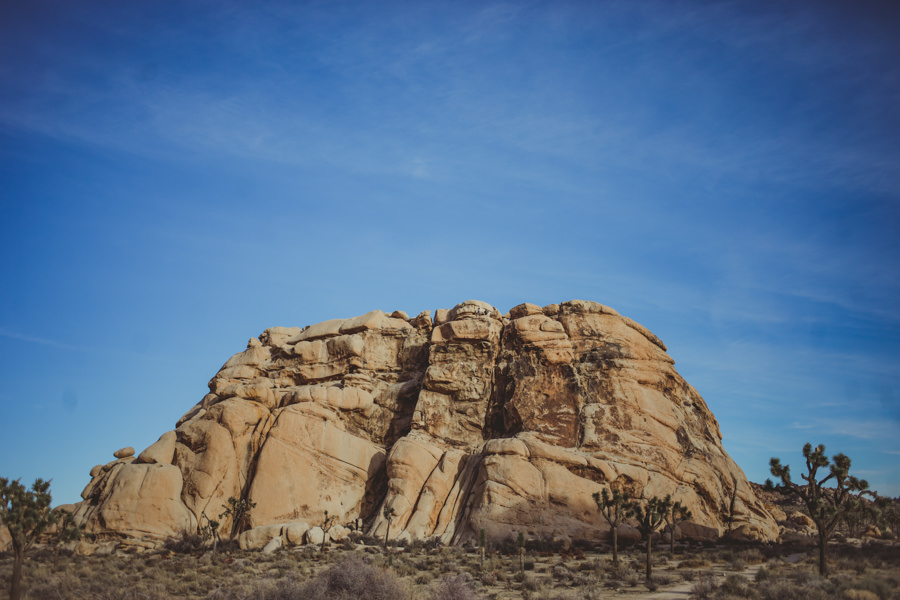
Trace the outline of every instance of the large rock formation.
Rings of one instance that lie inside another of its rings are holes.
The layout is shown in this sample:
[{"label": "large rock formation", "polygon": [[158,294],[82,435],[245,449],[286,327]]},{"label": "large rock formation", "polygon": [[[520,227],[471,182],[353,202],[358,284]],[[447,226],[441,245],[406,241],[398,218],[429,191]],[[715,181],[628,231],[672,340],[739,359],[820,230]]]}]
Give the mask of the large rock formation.
[{"label": "large rock formation", "polygon": [[394,510],[390,536],[417,539],[437,536],[446,544],[469,540],[483,526],[493,537],[524,529],[535,535],[597,538],[608,529],[591,497],[606,485],[626,489],[634,496],[671,495],[692,509],[693,521],[682,529],[700,537],[722,534],[731,511],[731,527],[747,538],[774,539],[778,526],[750,488],[743,473],[724,451],[717,422],[698,393],[676,371],[663,343],[646,328],[595,302],[571,301],[542,307],[523,303],[504,315],[486,303],[468,300],[449,310],[426,311],[411,320],[405,313],[373,311],[355,318],[333,320],[302,328],[273,327],[249,341],[246,350],[231,357],[209,383],[210,392],[178,421],[176,427],[136,457],[130,448],[117,453],[117,460],[94,468],[75,515],[93,533],[157,539],[196,529],[203,516],[218,518],[230,497],[247,497],[257,504],[250,514],[251,527],[299,523],[321,524],[325,510],[344,524],[360,518],[368,532],[382,536],[387,526],[383,509]]}]

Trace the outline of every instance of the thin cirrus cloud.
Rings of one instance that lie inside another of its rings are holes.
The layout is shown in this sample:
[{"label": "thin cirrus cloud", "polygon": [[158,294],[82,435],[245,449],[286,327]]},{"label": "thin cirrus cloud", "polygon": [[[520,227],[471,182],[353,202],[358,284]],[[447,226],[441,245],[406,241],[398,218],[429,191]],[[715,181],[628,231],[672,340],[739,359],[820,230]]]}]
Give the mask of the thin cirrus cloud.
[{"label": "thin cirrus cloud", "polygon": [[58,349],[80,351],[86,351],[87,348],[37,336],[11,331],[0,328],[0,337],[6,338],[14,341],[53,347]]}]

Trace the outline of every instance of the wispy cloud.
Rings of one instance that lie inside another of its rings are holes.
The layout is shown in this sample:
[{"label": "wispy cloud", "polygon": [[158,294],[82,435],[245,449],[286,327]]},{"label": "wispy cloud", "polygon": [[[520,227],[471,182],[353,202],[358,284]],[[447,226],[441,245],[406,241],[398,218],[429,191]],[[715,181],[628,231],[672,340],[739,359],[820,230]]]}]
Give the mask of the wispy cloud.
[{"label": "wispy cloud", "polygon": [[848,436],[862,440],[873,441],[881,440],[886,444],[896,439],[900,432],[900,423],[889,420],[879,419],[827,418],[820,418],[812,417],[808,423],[796,423],[792,426],[796,429],[815,429],[823,434]]},{"label": "wispy cloud", "polygon": [[44,345],[67,350],[86,351],[87,349],[83,347],[68,344],[53,340],[15,332],[0,328],[0,337],[11,339],[28,343]]}]

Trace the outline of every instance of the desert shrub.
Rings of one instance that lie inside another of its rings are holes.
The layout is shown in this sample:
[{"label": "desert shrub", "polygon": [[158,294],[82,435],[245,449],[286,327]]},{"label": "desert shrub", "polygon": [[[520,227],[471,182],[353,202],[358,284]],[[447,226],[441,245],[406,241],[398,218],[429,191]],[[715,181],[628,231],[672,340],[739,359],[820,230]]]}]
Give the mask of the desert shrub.
[{"label": "desert shrub", "polygon": [[747,564],[755,564],[761,562],[763,559],[763,554],[759,549],[754,547],[746,549],[740,552],[739,558],[743,559]]},{"label": "desert shrub", "polygon": [[579,573],[573,575],[572,581],[572,585],[579,588],[586,587],[590,587],[594,586],[599,582],[596,576],[592,574],[579,572]]},{"label": "desert shrub", "polygon": [[292,598],[302,598],[310,600],[349,600],[353,599],[374,600],[406,600],[410,594],[397,578],[388,572],[374,567],[357,556],[350,556],[324,571],[311,580],[300,585],[291,586],[292,590],[280,590],[281,592],[292,591],[293,595],[280,595],[276,598],[268,598],[264,600],[276,600]]},{"label": "desert shrub", "polygon": [[204,539],[198,534],[184,530],[179,537],[173,537],[165,540],[164,545],[164,549],[180,554],[189,554],[203,549],[204,545]]},{"label": "desert shrub", "polygon": [[517,555],[519,551],[518,546],[518,534],[515,532],[509,532],[506,536],[499,540],[495,540],[489,543],[489,548],[505,555]]},{"label": "desert shrub", "polygon": [[641,576],[637,571],[632,571],[627,573],[623,580],[625,584],[629,585],[630,587],[634,587],[638,585],[641,581]]},{"label": "desert shrub", "polygon": [[479,598],[470,585],[471,578],[465,574],[461,574],[456,576],[445,576],[437,587],[432,595],[432,600],[476,600]]},{"label": "desert shrub", "polygon": [[708,561],[702,558],[692,558],[684,560],[679,563],[679,568],[688,569],[696,569],[704,567],[710,563]]},{"label": "desert shrub", "polygon": [[872,577],[864,577],[864,578],[847,583],[842,584],[838,589],[839,594],[846,598],[848,593],[852,591],[865,591],[870,592],[879,598],[879,600],[886,600],[891,597],[891,586],[884,580]]},{"label": "desert shrub", "polygon": [[651,580],[658,586],[663,586],[668,585],[676,581],[676,577],[669,573],[657,573],[652,575]]},{"label": "desert shrub", "polygon": [[542,588],[541,581],[538,577],[531,573],[527,573],[524,578],[522,583],[525,590],[532,591],[538,591]]},{"label": "desert shrub", "polygon": [[729,562],[729,569],[735,571],[743,571],[746,567],[746,563],[744,559],[738,557]]},{"label": "desert shrub", "polygon": [[573,574],[571,570],[563,564],[557,564],[552,567],[551,572],[552,577],[557,580],[562,581],[567,581],[571,579]]},{"label": "desert shrub", "polygon": [[598,558],[593,560],[587,560],[581,563],[577,566],[577,570],[583,572],[596,571],[602,568],[602,563]]},{"label": "desert shrub", "polygon": [[771,574],[769,570],[764,566],[759,568],[754,577],[756,582],[759,583],[769,580],[771,578]]},{"label": "desert shrub", "polygon": [[842,600],[878,600],[878,595],[873,592],[866,590],[850,589],[843,592],[841,596]]},{"label": "desert shrub", "polygon": [[748,582],[743,576],[732,574],[727,576],[723,583],[719,587],[717,595],[726,595],[740,597],[746,597],[749,595]]},{"label": "desert shrub", "polygon": [[703,574],[702,578],[695,584],[691,588],[691,598],[704,599],[711,598],[717,587],[717,579],[713,574],[708,572]]},{"label": "desert shrub", "polygon": [[405,561],[395,561],[394,569],[396,574],[401,577],[413,576],[419,572],[418,568],[409,562],[404,560]]},{"label": "desert shrub", "polygon": [[822,589],[814,586],[801,584],[784,580],[766,581],[757,587],[758,594],[761,600],[829,600],[832,596]]},{"label": "desert shrub", "polygon": [[551,595],[539,595],[527,591],[523,593],[523,598],[527,600],[540,598],[540,600],[601,600],[606,597],[601,588],[587,588],[575,590],[560,590],[556,591]]},{"label": "desert shrub", "polygon": [[535,568],[535,562],[534,558],[526,558],[524,561],[524,569],[527,571],[533,571]]}]

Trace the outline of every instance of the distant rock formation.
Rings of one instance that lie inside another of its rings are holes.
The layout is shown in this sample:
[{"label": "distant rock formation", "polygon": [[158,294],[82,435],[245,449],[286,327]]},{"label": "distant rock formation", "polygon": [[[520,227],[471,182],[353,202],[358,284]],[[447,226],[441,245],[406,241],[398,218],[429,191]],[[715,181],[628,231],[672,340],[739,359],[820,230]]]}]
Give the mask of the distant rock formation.
[{"label": "distant rock formation", "polygon": [[360,519],[366,531],[382,537],[387,526],[382,509],[394,509],[390,537],[417,539],[436,537],[446,544],[473,539],[482,527],[494,538],[522,529],[534,535],[597,539],[609,529],[590,496],[605,486],[627,489],[634,497],[671,494],[692,510],[693,520],[680,526],[683,534],[713,538],[729,527],[736,535],[765,540],[777,538],[779,528],[723,447],[717,422],[698,393],[677,373],[663,343],[647,329],[602,304],[576,300],[542,307],[522,303],[504,315],[484,301],[466,301],[449,310],[426,311],[411,319],[400,310],[389,315],[377,310],[355,318],[330,320],[303,328],[273,327],[249,341],[246,350],[231,357],[209,383],[210,392],[155,443],[135,457],[131,447],[116,452],[117,461],[94,467],[75,514],[91,533],[157,540],[196,528],[204,515],[216,519],[231,496],[249,498],[257,504],[250,514],[251,527],[300,523],[289,537],[298,542],[303,531],[322,522],[325,510],[343,525]]}]

